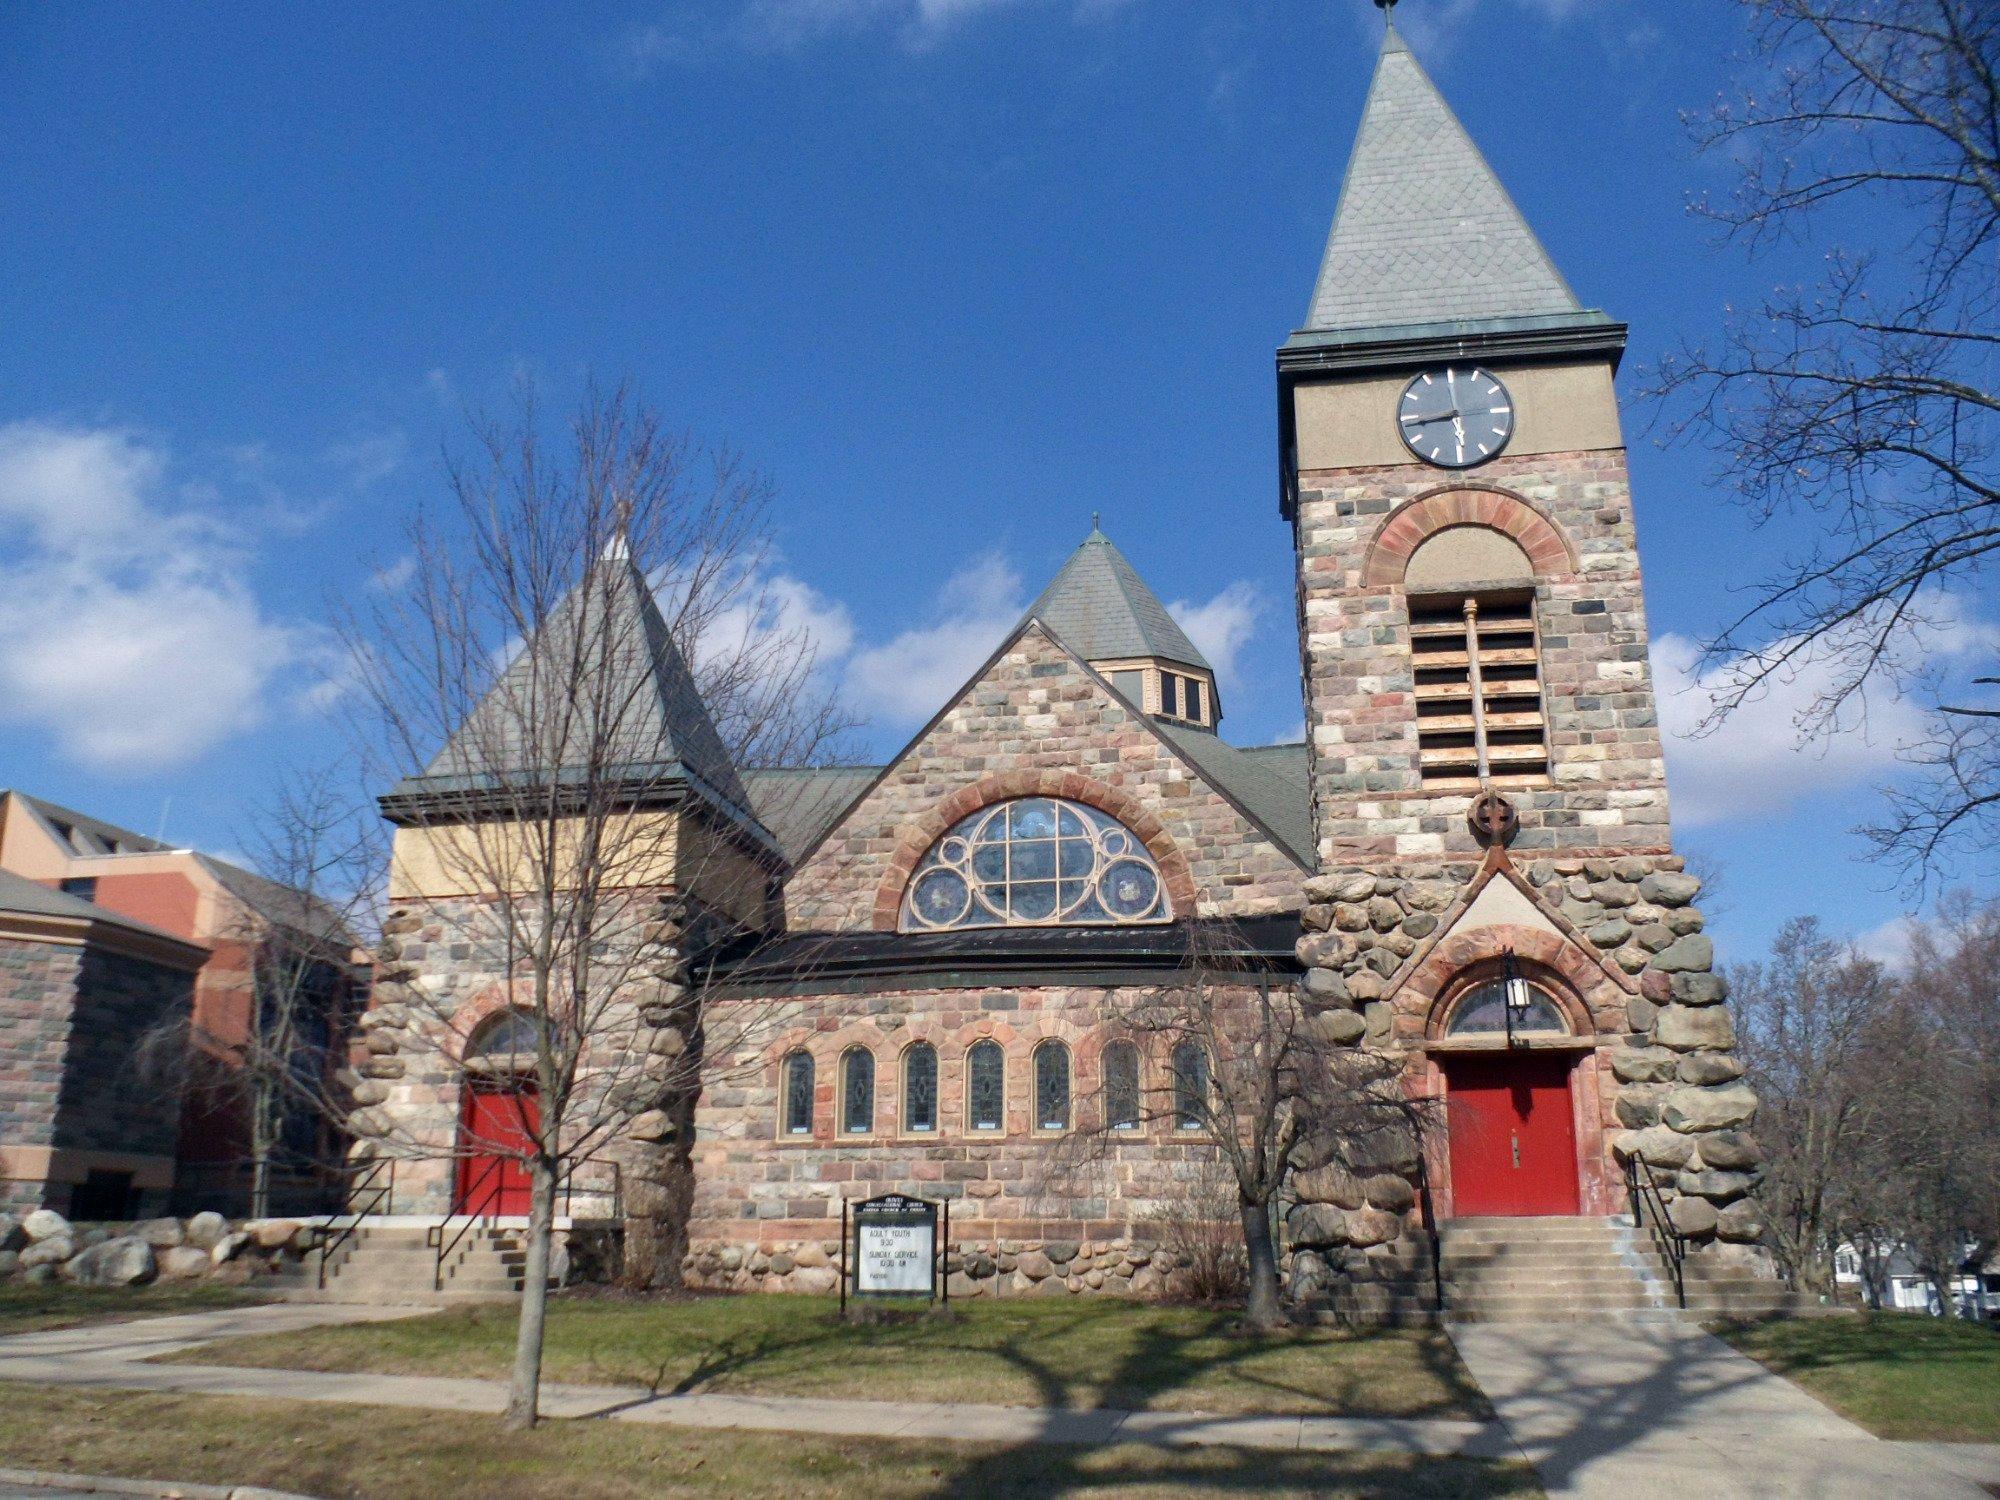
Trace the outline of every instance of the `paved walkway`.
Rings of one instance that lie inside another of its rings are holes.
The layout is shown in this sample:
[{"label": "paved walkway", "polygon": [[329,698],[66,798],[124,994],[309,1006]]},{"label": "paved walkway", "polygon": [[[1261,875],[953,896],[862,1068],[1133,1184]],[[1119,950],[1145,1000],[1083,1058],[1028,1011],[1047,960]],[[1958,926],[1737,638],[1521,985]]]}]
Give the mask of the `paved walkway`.
[{"label": "paved walkway", "polygon": [[1882,1442],[1720,1340],[1688,1324],[1463,1325],[1450,1330],[1463,1360],[1552,1495],[1629,1500],[1672,1494],[1700,1495],[1703,1500],[1745,1500],[1749,1497],[1812,1496],[1819,1500],[1989,1496],[1983,1485],[2000,1482],[2000,1447]]},{"label": "paved walkway", "polygon": [[[1233,1416],[1196,1412],[1080,1410],[708,1394],[660,1395],[648,1388],[549,1384],[543,1386],[543,1409],[547,1416],[830,1435],[1091,1446],[1134,1442],[1166,1447],[1224,1445],[1279,1451],[1370,1451],[1488,1458],[1517,1456],[1500,1424],[1436,1419]],[[378,1321],[423,1314],[428,1309],[287,1303],[0,1338],[0,1379],[81,1387],[495,1413],[505,1409],[505,1383],[479,1379],[292,1371],[147,1361],[223,1339],[338,1323]]]}]

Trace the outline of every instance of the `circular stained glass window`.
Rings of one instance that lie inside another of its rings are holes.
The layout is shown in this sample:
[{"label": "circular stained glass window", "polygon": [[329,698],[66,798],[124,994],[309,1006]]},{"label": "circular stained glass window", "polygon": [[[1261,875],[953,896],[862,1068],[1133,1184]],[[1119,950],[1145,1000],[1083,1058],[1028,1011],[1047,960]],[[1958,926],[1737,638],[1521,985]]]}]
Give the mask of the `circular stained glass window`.
[{"label": "circular stained glass window", "polygon": [[947,832],[921,861],[907,889],[902,927],[906,931],[1021,925],[1120,925],[1168,921],[1172,917],[1159,871],[1137,836],[1107,815],[1081,804],[1047,798],[1031,798],[993,805],[972,815]]}]

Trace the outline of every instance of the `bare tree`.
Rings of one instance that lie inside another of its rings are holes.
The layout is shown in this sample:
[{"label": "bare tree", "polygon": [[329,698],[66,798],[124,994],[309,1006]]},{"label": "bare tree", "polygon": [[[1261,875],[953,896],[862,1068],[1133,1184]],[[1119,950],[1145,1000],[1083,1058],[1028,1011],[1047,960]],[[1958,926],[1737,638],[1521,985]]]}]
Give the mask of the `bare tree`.
[{"label": "bare tree", "polygon": [[[610,1161],[628,1168],[628,1253],[677,1277],[689,1186],[688,1142],[707,1049],[734,1050],[761,1016],[753,1003],[714,1007],[688,977],[692,953],[769,927],[782,856],[755,814],[738,769],[741,756],[813,760],[841,726],[830,697],[815,687],[812,640],[763,592],[770,487],[728,455],[693,449],[621,390],[587,398],[559,450],[545,449],[533,404],[525,399],[509,421],[478,425],[476,461],[449,467],[450,505],[411,521],[408,588],[378,594],[342,623],[359,672],[363,726],[383,774],[402,777],[382,808],[399,825],[368,1041],[372,1090],[352,1123],[374,1152],[448,1162],[467,1153],[516,1162],[529,1179],[526,1266],[507,1422],[535,1422],[557,1194],[603,1191]],[[533,1093],[511,1121],[464,1132],[397,1082],[414,1070],[466,1090],[502,1069]],[[456,955],[445,981],[410,960],[426,929],[442,930]],[[497,997],[506,1020],[483,1031]]]},{"label": "bare tree", "polygon": [[1921,880],[1955,847],[1989,852],[2000,820],[2000,681],[1988,646],[1968,671],[1948,675],[1927,659],[1926,642],[1964,598],[1989,598],[2000,533],[2000,325],[2000,10],[1982,0],[1737,0],[1749,15],[1758,83],[1690,121],[1697,145],[1742,166],[1733,195],[1697,208],[1757,253],[1794,238],[1834,239],[1817,286],[1780,288],[1730,323],[1717,348],[1690,347],[1663,362],[1655,387],[1682,432],[1706,438],[1758,524],[1786,515],[1803,517],[1816,543],[1752,590],[1748,607],[1708,644],[1708,663],[1725,669],[1715,717],[1809,668],[1827,675],[1799,725],[1806,736],[1838,732],[1864,709],[1869,690],[1917,694],[1935,710],[1930,738],[1908,753],[1919,774],[1888,796],[1888,816],[1868,832],[1880,851]]},{"label": "bare tree", "polygon": [[1190,924],[1187,955],[1178,982],[1130,993],[1114,1004],[1113,1025],[1148,1041],[1145,1051],[1168,1062],[1166,1071],[1152,1087],[1126,1093],[1107,1075],[1103,1101],[1087,1133],[1096,1143],[1116,1143],[1122,1125],[1164,1122],[1214,1147],[1234,1196],[1245,1264],[1246,1323],[1257,1330],[1273,1329],[1284,1324],[1275,1222],[1293,1171],[1303,1165],[1319,1166],[1376,1149],[1386,1134],[1414,1143],[1417,1121],[1393,1060],[1350,1046],[1354,1038],[1328,1025],[1303,998],[1290,977],[1245,959],[1251,949],[1233,923],[1217,919]]},{"label": "bare tree", "polygon": [[1784,925],[1766,963],[1738,966],[1730,972],[1730,1002],[1737,1024],[1739,1055],[1754,1079],[1759,1097],[1759,1138],[1766,1155],[1760,1196],[1769,1217],[1771,1246],[1784,1272],[1797,1284],[1830,1294],[1836,1239],[1866,1224],[1866,1207],[1856,1197],[1885,1124],[1885,1100],[1874,1061],[1895,987],[1881,967],[1827,934],[1813,918],[1796,918]]}]

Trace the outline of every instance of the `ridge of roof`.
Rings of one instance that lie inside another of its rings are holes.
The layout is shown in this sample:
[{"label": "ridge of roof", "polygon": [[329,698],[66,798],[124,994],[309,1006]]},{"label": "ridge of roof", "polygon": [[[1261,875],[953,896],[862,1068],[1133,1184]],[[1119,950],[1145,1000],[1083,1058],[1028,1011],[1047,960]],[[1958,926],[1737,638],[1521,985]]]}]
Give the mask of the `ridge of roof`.
[{"label": "ridge of roof", "polygon": [[1021,618],[1021,623],[1040,618],[1087,662],[1146,657],[1157,658],[1213,673],[1213,668],[1123,554],[1099,526],[1095,526]]},{"label": "ridge of roof", "polygon": [[106,845],[130,845],[129,849],[112,848],[102,851],[79,849],[70,841],[71,853],[99,858],[108,853],[153,853],[174,852],[175,846],[17,789],[0,789],[0,797],[14,795],[46,824],[60,823],[89,834]]},{"label": "ridge of roof", "polygon": [[1360,120],[1303,333],[1370,328],[1397,328],[1473,319],[1500,319],[1584,312],[1573,292],[1477,146],[1392,23],[1387,30]]}]

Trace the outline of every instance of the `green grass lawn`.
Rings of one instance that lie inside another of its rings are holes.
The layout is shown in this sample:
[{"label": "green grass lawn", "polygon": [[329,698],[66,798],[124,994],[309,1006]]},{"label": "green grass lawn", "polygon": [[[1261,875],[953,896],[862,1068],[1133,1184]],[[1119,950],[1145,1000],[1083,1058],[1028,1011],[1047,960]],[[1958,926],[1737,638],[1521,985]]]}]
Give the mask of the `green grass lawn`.
[{"label": "green grass lawn", "polygon": [[[725,1391],[1024,1405],[1337,1415],[1489,1417],[1490,1411],[1443,1334],[1432,1330],[1346,1332],[1314,1329],[1259,1338],[1234,1334],[1233,1313],[1098,1299],[976,1302],[949,1316],[867,1327],[841,1323],[828,1300],[747,1294],[672,1301],[594,1297],[553,1299],[548,1326],[546,1376],[568,1382],[640,1385],[663,1392]],[[516,1326],[510,1306],[464,1308],[402,1322],[330,1328],[211,1345],[181,1357],[190,1362],[249,1364],[276,1368],[506,1377]]]},{"label": "green grass lawn", "polygon": [[1718,1331],[1735,1346],[1882,1438],[2000,1442],[2000,1332],[1970,1322],[1911,1314],[1884,1313],[1785,1318],[1722,1327]]},{"label": "green grass lawn", "polygon": [[601,1500],[629,1496],[868,1497],[1043,1496],[1160,1497],[1235,1490],[1264,1497],[1490,1497],[1540,1494],[1526,1466],[1393,1455],[1308,1454],[1221,1449],[1165,1451],[1134,1446],[1086,1450],[687,1430],[609,1422],[553,1421],[527,1433],[508,1433],[493,1418],[410,1410],[42,1388],[0,1385],[0,1465],[216,1484],[257,1484],[324,1497],[424,1500],[463,1495],[504,1495],[513,1500]]},{"label": "green grass lawn", "polygon": [[0,1285],[0,1336],[150,1316],[239,1306],[269,1300],[247,1290],[199,1285],[153,1285],[137,1288],[93,1288],[59,1283],[43,1286],[14,1282]]}]

